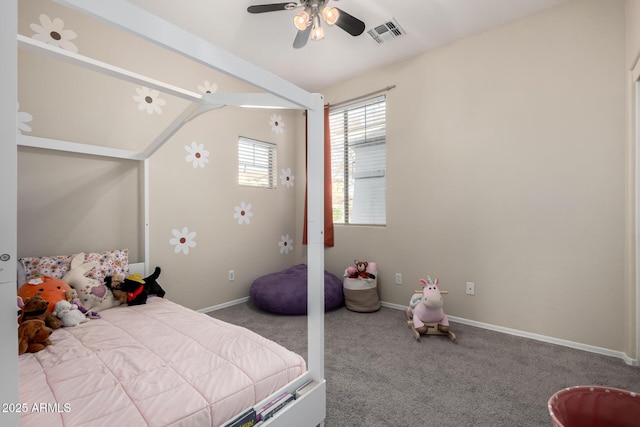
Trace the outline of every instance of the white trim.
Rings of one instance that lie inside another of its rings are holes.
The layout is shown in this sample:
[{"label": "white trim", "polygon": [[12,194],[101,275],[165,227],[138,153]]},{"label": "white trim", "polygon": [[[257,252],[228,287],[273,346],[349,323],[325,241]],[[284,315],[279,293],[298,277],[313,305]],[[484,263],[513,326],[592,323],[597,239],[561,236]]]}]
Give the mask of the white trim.
[{"label": "white trim", "polygon": [[630,107],[630,121],[629,125],[633,130],[632,136],[635,149],[635,178],[634,182],[635,190],[635,215],[634,220],[635,230],[635,291],[635,356],[636,366],[640,357],[640,257],[640,58],[636,63],[631,72],[632,82],[632,93]]},{"label": "white trim", "polygon": [[325,265],[324,252],[324,182],[324,97],[319,94],[313,94],[314,103],[307,113],[307,126],[308,130],[307,157],[314,160],[307,163],[307,187],[308,191],[307,204],[307,281],[308,291],[307,295],[308,329],[308,361],[309,371],[314,379],[319,382],[324,379],[324,311],[324,269]]},{"label": "white trim", "polygon": [[[0,100],[0,199],[2,203],[0,210],[0,254],[9,254],[9,260],[4,257],[0,261],[0,335],[4,343],[0,351],[0,375],[2,382],[0,389],[0,403],[19,402],[18,349],[17,330],[15,317],[16,311],[16,301],[17,217],[17,148],[15,142],[16,129],[17,73],[17,49],[13,38],[18,29],[17,23],[18,13],[17,0],[8,0],[0,4],[0,56],[2,60],[2,78],[0,82],[0,92],[3,96]],[[20,426],[20,415],[17,411],[7,412],[2,411],[0,415],[0,423],[4,426]]]},{"label": "white trim", "polygon": [[[571,341],[509,328],[449,315],[447,315],[448,319],[454,322],[503,333],[549,343],[603,355],[619,358],[623,360],[627,365],[638,366],[638,360],[629,357],[623,352],[605,348]],[[406,306],[385,302],[381,302],[381,306],[404,311]]]},{"label": "white trim", "polygon": [[200,104],[192,103],[185,108],[182,113],[175,118],[142,152],[142,158],[147,159],[153,154],[190,120],[200,114],[198,111]]},{"label": "white trim", "polygon": [[38,137],[27,135],[17,135],[17,144],[20,146],[30,147],[69,152],[91,155],[124,159],[129,160],[143,160],[143,156],[139,153],[132,151],[94,145],[85,144],[67,141]]},{"label": "white trim", "polygon": [[150,270],[150,204],[150,161],[148,158],[143,161],[143,181],[142,185],[143,197],[143,210],[144,222],[143,226],[144,238],[144,266],[145,276]]},{"label": "white trim", "polygon": [[286,109],[299,109],[300,107],[296,104],[285,100],[270,93],[219,93],[207,93],[202,95],[202,98],[213,104],[217,104],[250,108]]},{"label": "white trim", "polygon": [[205,314],[240,304],[248,302],[251,298],[249,296],[234,300],[220,304],[196,310],[198,312]]},{"label": "white trim", "polygon": [[145,86],[175,96],[191,101],[200,101],[201,95],[130,71],[63,49],[17,34],[17,40],[20,47],[39,51],[48,55],[53,56],[67,63],[77,65],[90,70],[95,71],[127,81]]}]

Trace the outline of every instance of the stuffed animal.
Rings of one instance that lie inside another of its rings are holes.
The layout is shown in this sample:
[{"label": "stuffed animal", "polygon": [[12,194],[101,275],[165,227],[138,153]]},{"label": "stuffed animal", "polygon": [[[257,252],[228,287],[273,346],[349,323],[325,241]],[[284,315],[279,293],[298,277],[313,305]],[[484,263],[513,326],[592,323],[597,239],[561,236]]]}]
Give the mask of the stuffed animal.
[{"label": "stuffed animal", "polygon": [[47,327],[43,321],[38,319],[25,320],[18,328],[18,349],[19,355],[29,352],[34,353],[44,349],[47,346],[52,344],[49,338],[52,332],[51,328]]},{"label": "stuffed animal", "polygon": [[89,318],[99,319],[102,316],[98,312],[92,311],[87,310],[82,304],[75,289],[71,288],[65,292],[66,300],[72,304],[76,305],[79,311]]},{"label": "stuffed animal", "polygon": [[33,296],[24,300],[24,304],[22,308],[22,314],[19,323],[24,323],[25,321],[34,319],[41,320],[46,324],[46,326],[52,329],[59,329],[62,325],[62,321],[48,311],[50,303],[43,299],[41,295],[38,293]]},{"label": "stuffed animal", "polygon": [[99,311],[120,305],[120,302],[114,298],[112,291],[103,283],[97,280],[86,277],[85,274],[96,266],[94,263],[84,262],[85,254],[81,252],[72,258],[70,269],[65,275],[62,280],[68,283],[71,287],[77,291],[82,306],[88,310]]},{"label": "stuffed animal", "polygon": [[357,277],[359,277],[365,279],[375,279],[375,275],[366,270],[368,269],[367,268],[369,263],[365,261],[360,261],[356,260],[354,261],[357,273]]},{"label": "stuffed animal", "polygon": [[156,266],[153,273],[144,279],[145,287],[147,287],[149,295],[155,295],[161,298],[165,296],[166,292],[164,290],[157,281],[157,279],[160,275],[161,271],[160,267]]},{"label": "stuffed animal", "polygon": [[359,276],[358,270],[357,267],[353,266],[348,266],[345,271],[344,276],[344,277],[351,278],[358,278]]},{"label": "stuffed animal", "polygon": [[151,275],[143,279],[140,274],[130,275],[123,279],[119,276],[109,277],[105,278],[105,283],[112,291],[115,297],[119,299],[121,303],[125,303],[131,306],[136,305],[145,304],[149,295],[156,295],[160,297],[164,297],[165,293],[161,286],[156,282],[161,272],[160,267],[156,267]]},{"label": "stuffed animal", "polygon": [[114,276],[109,276],[105,277],[105,284],[112,292],[114,296],[119,302],[122,305],[127,303],[127,292],[120,289],[120,285],[124,282],[123,276],[116,275]]},{"label": "stuffed animal", "polygon": [[455,340],[455,335],[449,331],[449,321],[443,309],[444,301],[438,286],[438,278],[434,283],[429,277],[427,282],[421,278],[420,283],[423,287],[422,294],[418,293],[414,294],[409,305],[405,310],[407,321],[416,339],[419,340],[421,334],[428,334],[433,333],[443,335],[448,335],[451,340]]},{"label": "stuffed animal", "polygon": [[[140,273],[136,273],[123,278],[118,275],[111,277],[112,276],[105,277],[105,283],[112,291],[115,298],[119,300],[121,304],[137,305],[146,303],[146,299],[148,296],[148,292],[144,286],[145,282]],[[128,304],[130,300],[132,304]]]},{"label": "stuffed animal", "polygon": [[79,309],[78,311],[78,306],[69,302],[65,300],[63,300],[56,303],[55,308],[53,314],[57,316],[62,322],[64,327],[76,326],[82,323],[88,322],[89,320]]},{"label": "stuffed animal", "polygon": [[42,298],[50,303],[48,308],[48,312],[52,312],[56,303],[61,300],[65,300],[65,293],[70,287],[67,283],[62,280],[53,277],[42,275],[37,275],[21,286],[18,290],[18,296],[24,300],[35,295],[36,293],[40,294]]}]

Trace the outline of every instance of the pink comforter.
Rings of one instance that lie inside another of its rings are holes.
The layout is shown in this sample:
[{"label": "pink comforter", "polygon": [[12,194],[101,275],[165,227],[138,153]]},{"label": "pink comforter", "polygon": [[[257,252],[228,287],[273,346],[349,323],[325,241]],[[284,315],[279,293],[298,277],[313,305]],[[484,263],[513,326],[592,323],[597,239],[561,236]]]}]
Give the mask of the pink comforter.
[{"label": "pink comforter", "polygon": [[193,311],[165,299],[150,297],[146,305],[113,308],[101,312],[102,318],[73,327],[58,329],[52,335],[52,345],[41,352],[19,356],[21,416],[22,427],[85,426],[133,427],[138,426],[217,426],[241,411],[265,398],[304,372],[307,365],[302,357],[244,328],[232,325]]}]

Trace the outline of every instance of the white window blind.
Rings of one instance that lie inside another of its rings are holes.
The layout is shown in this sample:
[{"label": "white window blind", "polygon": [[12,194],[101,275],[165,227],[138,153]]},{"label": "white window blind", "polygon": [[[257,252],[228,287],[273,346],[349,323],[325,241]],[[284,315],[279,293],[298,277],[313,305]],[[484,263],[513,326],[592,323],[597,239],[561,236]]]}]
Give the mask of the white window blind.
[{"label": "white window blind", "polygon": [[275,188],[276,182],[274,178],[274,171],[276,168],[276,145],[243,137],[238,137],[238,184],[241,185],[265,188]]},{"label": "white window blind", "polygon": [[330,112],[333,213],[333,223],[382,225],[386,224],[386,98],[384,95],[372,99],[333,109]]}]

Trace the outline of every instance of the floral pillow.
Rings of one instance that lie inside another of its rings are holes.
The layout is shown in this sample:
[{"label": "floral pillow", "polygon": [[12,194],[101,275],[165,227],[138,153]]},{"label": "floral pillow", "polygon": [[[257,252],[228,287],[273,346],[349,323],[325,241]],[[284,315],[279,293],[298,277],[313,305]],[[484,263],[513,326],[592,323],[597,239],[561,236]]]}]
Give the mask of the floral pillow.
[{"label": "floral pillow", "polygon": [[[91,253],[86,253],[85,258],[85,262],[93,262],[96,266],[86,274],[87,277],[98,280],[102,282],[107,276],[118,275],[125,277],[129,275],[128,249],[116,250]],[[73,255],[66,255],[64,256],[26,257],[19,259],[25,271],[25,276],[27,281],[37,275],[45,275],[61,279],[69,270]]]}]

